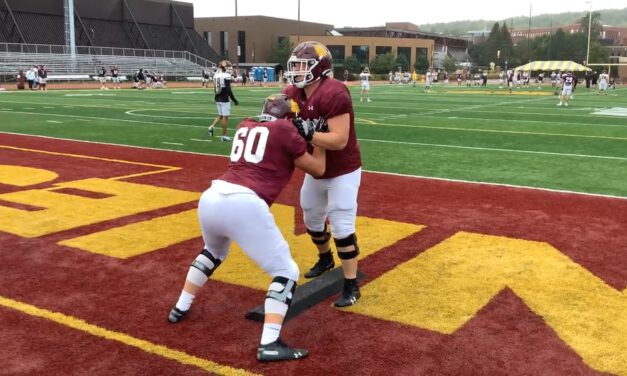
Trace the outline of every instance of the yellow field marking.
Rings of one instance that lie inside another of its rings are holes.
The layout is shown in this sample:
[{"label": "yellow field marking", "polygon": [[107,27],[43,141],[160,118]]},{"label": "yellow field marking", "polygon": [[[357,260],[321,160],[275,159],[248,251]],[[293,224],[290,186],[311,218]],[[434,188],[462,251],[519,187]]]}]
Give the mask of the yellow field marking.
[{"label": "yellow field marking", "polygon": [[355,118],[355,122],[365,123],[368,124],[372,125],[376,125],[379,124],[375,121],[370,119],[364,118]]},{"label": "yellow field marking", "polygon": [[614,374],[627,375],[627,295],[615,289],[547,243],[470,233],[460,232],[364,286],[362,300],[348,311],[450,334],[459,329],[470,320],[503,289],[509,288],[590,366],[597,370]]},{"label": "yellow field marking", "polygon": [[[360,254],[359,258],[362,259],[396,243],[397,242],[422,230],[425,226],[374,218],[358,216],[356,223],[356,232],[359,238]],[[233,244],[227,260],[218,268],[211,278],[224,282],[266,291],[271,279],[266,273],[245,254],[237,244]],[[299,283],[305,282],[302,276],[309,266],[317,261],[317,253],[308,234],[295,235],[295,207],[275,204],[271,208],[277,224],[290,247],[292,256],[300,268],[301,276]],[[339,259],[335,257],[335,264],[340,265]],[[195,256],[190,253],[190,261]]]},{"label": "yellow field marking", "polygon": [[5,297],[0,296],[0,305],[36,317],[42,318],[70,328],[78,330],[103,339],[115,341],[164,358],[175,361],[184,365],[190,365],[215,374],[228,376],[251,375],[257,375],[244,369],[239,369],[224,365],[177,350],[134,337],[124,333],[110,330],[87,322],[81,319],[58,312],[55,312]]},{"label": "yellow field marking", "polygon": [[58,189],[69,188],[85,191],[105,194],[111,196],[104,198],[90,198],[57,192],[36,189],[0,194],[0,200],[37,207],[44,209],[35,211],[27,211],[8,207],[0,206],[0,230],[24,237],[29,238],[41,236],[140,213],[198,200],[200,193],[148,185],[97,178],[92,178],[55,184]]},{"label": "yellow field marking", "polygon": [[59,242],[58,244],[109,256],[124,259],[146,253],[201,236],[198,221],[197,209],[183,212],[164,216],[141,222],[131,224]]},{"label": "yellow field marking", "polygon": [[42,183],[54,180],[59,176],[56,173],[48,170],[22,166],[0,165],[0,183],[14,186],[23,187]]},{"label": "yellow field marking", "polygon": [[119,180],[134,177],[156,174],[179,170],[182,169],[179,167],[154,164],[123,160],[77,154],[56,152],[34,149],[16,147],[5,145],[0,145],[0,149],[6,149],[29,152],[52,155],[93,160],[97,160],[116,163],[126,164],[149,167],[159,168],[161,170],[145,172],[108,178],[112,180]]}]

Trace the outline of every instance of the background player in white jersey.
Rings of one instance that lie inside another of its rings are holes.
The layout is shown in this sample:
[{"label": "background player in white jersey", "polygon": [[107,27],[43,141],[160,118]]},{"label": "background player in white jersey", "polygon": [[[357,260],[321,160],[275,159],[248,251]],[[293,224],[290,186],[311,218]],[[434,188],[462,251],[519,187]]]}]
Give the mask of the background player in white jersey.
[{"label": "background player in white jersey", "polygon": [[368,67],[365,67],[362,71],[359,76],[361,81],[361,96],[360,101],[364,101],[364,97],[368,102],[372,102],[369,96],[370,84],[369,85],[370,72]]},{"label": "background player in white jersey", "polygon": [[609,76],[606,70],[603,70],[601,74],[599,76],[599,94],[604,93],[606,96],[608,93],[607,89],[608,91]]},{"label": "background player in white jersey", "polygon": [[232,64],[226,60],[219,61],[218,70],[213,76],[215,91],[215,98],[218,114],[208,129],[209,136],[214,136],[214,126],[219,123],[222,125],[222,132],[221,141],[227,142],[231,140],[227,135],[228,123],[230,112],[230,101],[232,100],[235,105],[240,104],[234,96],[231,89],[232,75]]},{"label": "background player in white jersey", "polygon": [[568,103],[571,98],[574,84],[574,77],[569,70],[562,78],[562,90],[560,96],[560,101],[557,106],[568,106]]},{"label": "background player in white jersey", "polygon": [[[210,188],[202,194],[198,207],[204,247],[189,268],[183,289],[177,302],[170,312],[167,320],[176,324],[188,313],[196,295],[227,256],[232,241],[236,242],[263,270],[273,277],[264,304],[264,324],[257,355],[258,361],[277,361],[303,358],[308,354],[307,350],[290,348],[279,337],[284,318],[289,308],[299,276],[299,269],[292,257],[287,243],[276,225],[269,208],[290,179],[295,166],[317,177],[324,173],[326,160],[324,150],[315,147],[312,154],[307,153],[307,138],[311,139],[314,131],[313,124],[292,123],[298,111],[298,105],[285,94],[275,94],[266,99],[259,122],[252,119],[244,119],[238,127],[231,151],[229,168],[221,177],[213,181]],[[219,323],[211,322],[210,327]]]},{"label": "background player in white jersey", "polygon": [[426,93],[427,93],[430,91],[433,77],[431,70],[429,68],[425,74],[425,83],[423,91]]}]

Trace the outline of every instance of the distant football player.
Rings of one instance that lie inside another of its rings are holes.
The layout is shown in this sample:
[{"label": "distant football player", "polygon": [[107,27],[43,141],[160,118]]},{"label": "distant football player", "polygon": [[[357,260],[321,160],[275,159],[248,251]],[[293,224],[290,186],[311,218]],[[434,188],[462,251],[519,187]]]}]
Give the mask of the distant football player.
[{"label": "distant football player", "polygon": [[608,91],[609,76],[606,70],[603,70],[601,74],[599,76],[599,94],[603,93],[605,95],[609,94],[608,93],[607,89]]},{"label": "distant football player", "polygon": [[568,106],[568,103],[571,98],[573,90],[575,80],[571,72],[567,71],[565,75],[562,78],[562,90],[560,96],[560,101],[557,106]]},{"label": "distant football player", "polygon": [[361,96],[360,101],[364,101],[364,98],[367,102],[371,102],[371,100],[369,96],[370,86],[369,82],[370,76],[370,72],[368,67],[365,67],[360,74],[361,86]]},{"label": "distant football player", "polygon": [[111,73],[111,79],[113,84],[113,88],[116,89],[120,89],[120,83],[119,70],[116,66],[112,66],[110,71]]},{"label": "distant football player", "polygon": [[[340,297],[333,303],[337,307],[346,307],[354,304],[361,297],[357,279],[359,248],[356,233],[357,196],[361,180],[361,156],[355,130],[355,122],[351,95],[346,85],[332,77],[332,56],[326,46],[316,41],[307,41],[299,44],[294,48],[288,61],[286,76],[291,85],[285,89],[285,93],[299,104],[302,118],[317,124],[318,132],[314,133],[311,139],[312,144],[323,148],[327,151],[326,170],[322,177],[306,174],[301,188],[300,203],[303,210],[304,223],[318,252],[319,259],[305,274],[305,278],[314,278],[334,268],[335,263],[330,246],[331,237],[334,240],[342,266],[344,278],[344,285]],[[327,218],[330,225],[330,230],[327,225]]]},{"label": "distant football player", "polygon": [[227,142],[231,140],[227,135],[227,131],[230,112],[230,101],[232,100],[235,105],[239,104],[238,100],[234,97],[231,87],[232,77],[232,64],[226,60],[222,60],[218,65],[218,70],[214,75],[215,100],[217,108],[218,115],[209,127],[208,132],[210,136],[214,136],[214,126],[219,123],[222,125],[222,132],[221,141]]},{"label": "distant football player", "polygon": [[[235,134],[230,156],[230,165],[223,175],[212,182],[211,187],[202,194],[197,208],[204,242],[203,249],[190,265],[181,295],[167,318],[172,323],[178,323],[189,311],[195,297],[211,275],[226,259],[232,242],[236,242],[251,259],[273,278],[269,286],[264,305],[265,318],[257,356],[258,361],[275,361],[297,359],[307,356],[308,350],[288,347],[280,338],[281,327],[295,291],[300,272],[291,255],[288,244],[275,223],[269,208],[282,190],[288,183],[296,166],[312,176],[322,176],[325,168],[325,151],[314,146],[312,154],[307,153],[307,140],[311,140],[314,130],[313,124],[295,120],[298,110],[297,103],[282,93],[268,96],[264,104],[260,120],[246,119],[240,123]],[[210,321],[208,330],[217,323]]]},{"label": "distant football player", "polygon": [[102,66],[98,68],[98,78],[101,85],[101,90],[108,90],[108,88],[106,85],[106,70],[105,66]]}]

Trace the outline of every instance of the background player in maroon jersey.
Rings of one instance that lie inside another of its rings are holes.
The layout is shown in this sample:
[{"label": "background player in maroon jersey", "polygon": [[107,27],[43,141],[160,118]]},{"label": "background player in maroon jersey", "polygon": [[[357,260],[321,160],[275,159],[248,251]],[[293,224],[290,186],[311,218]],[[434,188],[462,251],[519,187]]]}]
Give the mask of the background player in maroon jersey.
[{"label": "background player in maroon jersey", "polygon": [[236,242],[257,264],[273,277],[264,304],[265,315],[263,331],[256,358],[262,362],[303,358],[308,354],[308,350],[289,348],[279,337],[282,324],[290,304],[299,276],[299,268],[292,258],[288,245],[275,223],[269,208],[291,177],[295,167],[315,176],[323,175],[325,166],[325,151],[315,146],[312,154],[307,153],[307,144],[297,128],[306,136],[313,134],[313,126],[307,131],[300,122],[296,128],[292,122],[298,112],[298,105],[284,94],[275,94],[266,99],[259,121],[245,119],[240,123],[234,136],[228,170],[219,178],[213,181],[211,187],[202,194],[199,204],[199,219],[205,246],[190,266],[182,292],[168,319],[172,324],[180,321],[190,309],[194,297],[215,270],[226,258],[232,241]]},{"label": "background player in maroon jersey", "polygon": [[[319,260],[304,276],[308,278],[316,277],[335,266],[330,247],[331,232],[338,251],[338,256],[341,261],[344,275],[344,287],[341,295],[334,303],[338,308],[353,305],[360,297],[357,274],[359,249],[355,232],[355,225],[357,209],[357,198],[361,177],[361,157],[355,131],[352,101],[348,88],[341,82],[331,77],[332,69],[332,57],[327,47],[318,42],[308,41],[296,46],[289,59],[286,75],[291,84],[284,92],[297,102],[301,110],[300,117],[314,123],[318,131],[313,134],[311,143],[326,150],[326,169],[323,176],[317,177],[307,174],[302,185],[300,200],[304,215],[304,222],[313,242],[318,248]],[[327,217],[330,223],[331,231],[326,227]]]}]

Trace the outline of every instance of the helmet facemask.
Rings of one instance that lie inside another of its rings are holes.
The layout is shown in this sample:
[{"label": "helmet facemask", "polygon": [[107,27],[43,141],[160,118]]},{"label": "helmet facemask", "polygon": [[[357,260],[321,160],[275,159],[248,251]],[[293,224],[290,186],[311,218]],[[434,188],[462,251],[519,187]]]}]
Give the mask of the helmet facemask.
[{"label": "helmet facemask", "polygon": [[287,64],[287,68],[286,77],[291,84],[299,88],[302,88],[317,80],[321,77],[316,78],[312,72],[319,63],[319,61],[315,59],[300,59],[295,56],[291,56]]}]

